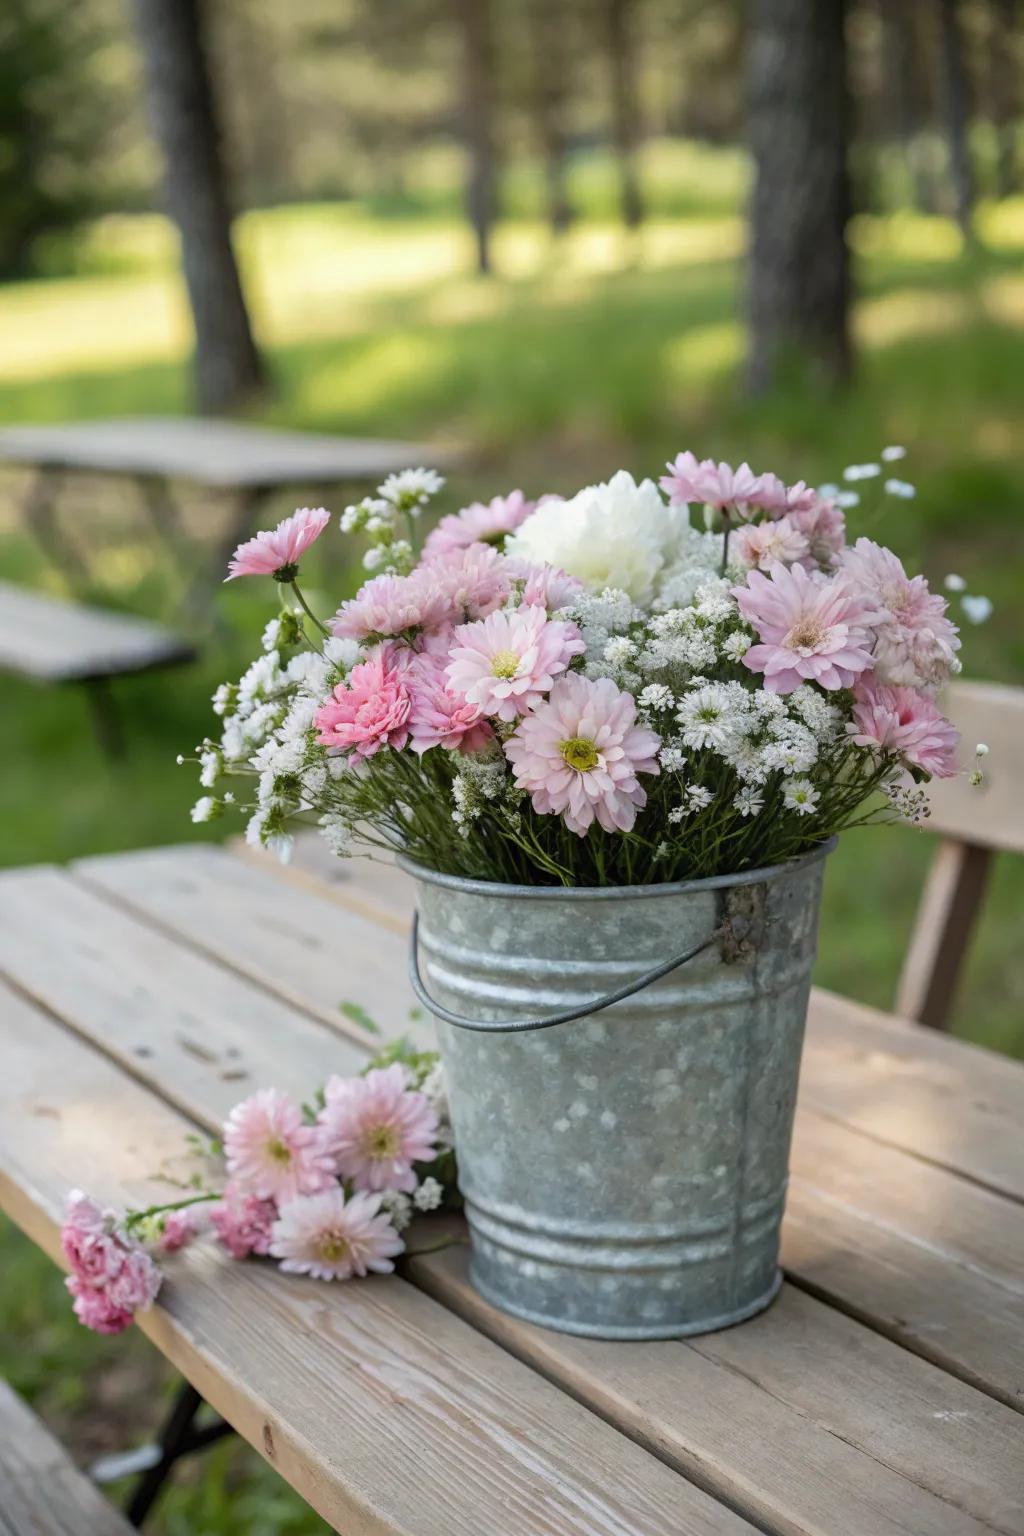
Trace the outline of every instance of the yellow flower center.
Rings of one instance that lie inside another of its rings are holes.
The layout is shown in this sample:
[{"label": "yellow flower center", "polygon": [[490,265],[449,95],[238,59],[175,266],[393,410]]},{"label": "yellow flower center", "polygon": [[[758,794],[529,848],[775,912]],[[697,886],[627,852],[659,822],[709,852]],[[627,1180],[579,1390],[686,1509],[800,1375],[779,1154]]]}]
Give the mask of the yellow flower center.
[{"label": "yellow flower center", "polygon": [[397,1134],[392,1127],[384,1125],[370,1128],[363,1137],[363,1153],[371,1159],[392,1159],[397,1156],[399,1147]]},{"label": "yellow flower center", "polygon": [[784,642],[787,647],[796,650],[813,651],[819,646],[824,638],[825,628],[818,620],[811,618],[803,618],[796,623],[787,634]]},{"label": "yellow flower center", "polygon": [[292,1159],[291,1151],[287,1144],[277,1138],[271,1138],[267,1144],[267,1152],[271,1160],[283,1167],[289,1165]]},{"label": "yellow flower center", "polygon": [[345,1257],[349,1250],[349,1242],[339,1231],[324,1231],[320,1236],[317,1244],[320,1256],[325,1262],[336,1263]]},{"label": "yellow flower center", "polygon": [[518,670],[520,663],[520,658],[517,653],[510,650],[500,650],[492,657],[492,675],[498,678],[507,679],[514,677]]},{"label": "yellow flower center", "polygon": [[595,742],[590,738],[574,737],[562,741],[559,745],[560,752],[567,765],[578,772],[587,772],[599,765],[599,755]]}]

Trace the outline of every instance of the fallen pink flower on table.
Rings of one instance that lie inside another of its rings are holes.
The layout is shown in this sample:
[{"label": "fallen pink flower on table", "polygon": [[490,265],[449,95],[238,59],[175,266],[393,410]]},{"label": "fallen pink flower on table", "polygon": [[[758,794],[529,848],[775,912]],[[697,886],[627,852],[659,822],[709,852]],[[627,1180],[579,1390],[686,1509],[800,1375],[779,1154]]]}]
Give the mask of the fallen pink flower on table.
[{"label": "fallen pink flower on table", "polygon": [[284,1272],[309,1275],[321,1280],[360,1278],[369,1272],[388,1273],[394,1270],[393,1258],[404,1250],[404,1243],[386,1215],[381,1214],[380,1194],[357,1193],[346,1199],[342,1189],[337,1187],[320,1194],[296,1199],[283,1206],[273,1229],[270,1251]]},{"label": "fallen pink flower on table", "polygon": [[436,1154],[438,1115],[423,1093],[408,1088],[405,1070],[398,1062],[387,1067],[371,1070],[364,1077],[346,1079],[331,1077],[325,1088],[325,1105],[319,1117],[325,1144],[336,1159],[338,1172],[361,1189],[373,1191],[395,1190],[410,1193],[418,1183],[412,1164],[431,1161]]},{"label": "fallen pink flower on table", "polygon": [[301,1194],[312,1194],[328,1186],[333,1181],[333,1163],[322,1145],[316,1128],[305,1123],[300,1107],[286,1094],[274,1089],[262,1089],[234,1107],[225,1123],[223,1141],[227,1170],[237,1188],[260,1199],[287,1200]]}]

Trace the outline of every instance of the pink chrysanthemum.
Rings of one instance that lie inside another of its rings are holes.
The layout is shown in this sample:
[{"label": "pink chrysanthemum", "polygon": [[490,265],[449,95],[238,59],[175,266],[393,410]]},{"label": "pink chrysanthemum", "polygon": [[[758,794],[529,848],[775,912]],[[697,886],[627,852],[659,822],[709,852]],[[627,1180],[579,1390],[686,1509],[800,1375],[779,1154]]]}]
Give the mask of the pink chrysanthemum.
[{"label": "pink chrysanthemum", "polygon": [[517,786],[530,792],[534,809],[541,814],[562,814],[569,829],[583,837],[595,819],[608,832],[630,830],[647,797],[636,775],[660,773],[657,755],[662,740],[655,732],[635,725],[636,705],[632,695],[619,691],[609,678],[593,681],[574,673],[556,680],[546,701],[521,721],[514,735],[505,743],[504,752],[513,767]]},{"label": "pink chrysanthemum", "polygon": [[686,451],[667,464],[668,474],[661,477],[659,484],[669,497],[671,504],[697,503],[732,512],[744,519],[758,512],[785,511],[786,504],[786,486],[773,474],[755,475],[746,462],[734,470],[729,464],[712,460],[698,461],[692,452]]},{"label": "pink chrysanthemum", "polygon": [[900,754],[905,763],[938,778],[946,778],[955,775],[955,750],[960,735],[928,696],[908,688],[888,686],[870,678],[863,681],[856,689],[852,722],[846,727],[857,745]]},{"label": "pink chrysanthemum", "polygon": [[364,584],[354,598],[345,602],[328,626],[337,637],[362,640],[375,636],[393,636],[424,627],[432,628],[444,621],[449,610],[444,594],[432,589],[419,570],[408,576],[381,575]]},{"label": "pink chrysanthemum", "polygon": [[484,718],[479,707],[449,690],[445,673],[445,662],[442,657],[422,653],[414,659],[409,670],[412,701],[409,722],[412,749],[419,754],[437,746],[466,753],[478,751],[493,739],[493,730]]},{"label": "pink chrysanthemum", "polygon": [[551,613],[569,605],[585,590],[583,582],[558,567],[548,564],[534,564],[516,557],[507,557],[506,570],[513,578],[524,582],[522,601],[524,605],[542,607]]},{"label": "pink chrysanthemum", "polygon": [[236,1183],[229,1182],[224,1191],[222,1200],[213,1206],[210,1213],[210,1221],[219,1240],[234,1259],[243,1259],[251,1254],[266,1255],[269,1251],[272,1228],[278,1213],[276,1202],[245,1193]]},{"label": "pink chrysanthemum", "polygon": [[343,1280],[372,1273],[389,1273],[394,1269],[393,1258],[404,1250],[404,1243],[387,1217],[380,1213],[381,1200],[378,1194],[357,1193],[346,1199],[343,1190],[339,1186],[320,1194],[291,1201],[282,1208],[273,1230],[270,1251],[285,1272],[308,1275],[321,1280]]},{"label": "pink chrysanthemum", "polygon": [[261,531],[252,539],[238,546],[230,563],[226,581],[248,575],[272,575],[290,579],[296,572],[299,559],[319,536],[330,520],[330,514],[324,509],[300,508],[271,531]]},{"label": "pink chrysanthemum", "polygon": [[382,648],[366,661],[353,668],[346,683],[338,684],[314,717],[320,745],[353,750],[358,755],[368,758],[387,745],[400,751],[406,745],[411,702],[405,667],[396,663]]},{"label": "pink chrysanthemum", "polygon": [[334,1166],[316,1128],[305,1123],[300,1107],[287,1095],[275,1089],[263,1089],[235,1106],[225,1123],[223,1141],[227,1170],[238,1191],[265,1200],[283,1201],[301,1194],[312,1194],[328,1186],[334,1177]]},{"label": "pink chrysanthemum", "polygon": [[742,615],[755,627],[761,641],[746,652],[742,661],[751,671],[764,674],[764,685],[767,691],[784,694],[794,691],[803,681],[813,680],[829,691],[851,686],[857,676],[873,667],[868,626],[877,615],[841,575],[829,580],[817,573],[809,574],[800,566],[774,565],[768,577],[756,570],[749,573],[746,586],[732,588]]},{"label": "pink chrysanthemum", "polygon": [[492,546],[476,543],[437,557],[420,566],[409,580],[421,581],[431,593],[440,611],[428,628],[447,622],[462,623],[484,618],[502,605],[511,593],[510,581],[504,557]]},{"label": "pink chrysanthemum", "polygon": [[788,493],[793,499],[788,512],[784,514],[792,526],[808,540],[810,560],[825,568],[831,567],[845,544],[845,516],[835,502],[818,497],[816,492],[808,491],[800,481],[796,486],[790,487]]},{"label": "pink chrysanthemum", "polygon": [[508,723],[536,706],[574,656],[583,653],[585,646],[576,624],[548,619],[544,608],[526,605],[513,613],[495,612],[483,621],[459,627],[446,671],[451,690],[485,713]]},{"label": "pink chrysanthemum", "polygon": [[397,1062],[388,1067],[371,1070],[363,1077],[351,1079],[331,1078],[325,1087],[325,1104],[319,1118],[325,1142],[334,1156],[340,1174],[361,1190],[410,1192],[417,1186],[413,1163],[431,1161],[436,1154],[438,1115],[425,1095],[408,1087],[405,1069]]},{"label": "pink chrysanthemum", "polygon": [[455,514],[445,516],[426,538],[423,549],[424,556],[427,560],[459,550],[477,542],[502,547],[505,536],[516,528],[532,513],[536,504],[525,499],[521,490],[514,490],[504,497],[495,497],[488,503],[475,502]]},{"label": "pink chrysanthemum", "polygon": [[947,603],[941,596],[931,593],[923,576],[909,578],[895,553],[866,538],[860,538],[841,555],[840,565],[855,591],[883,612],[876,623],[875,674],[879,682],[903,687],[936,689],[949,677],[960,645],[957,628],[946,616]]},{"label": "pink chrysanthemum", "polygon": [[148,1309],[157,1296],[162,1280],[160,1270],[140,1245],[122,1237],[115,1229],[112,1214],[103,1210],[80,1191],[74,1191],[68,1196],[64,1223],[61,1230],[61,1247],[71,1271],[64,1284],[74,1299],[74,1313],[83,1325],[99,1333],[112,1334],[121,1332],[130,1325],[136,1311]]},{"label": "pink chrysanthemum", "polygon": [[776,562],[787,565],[803,562],[810,553],[809,541],[795,526],[790,517],[784,516],[774,521],[746,525],[737,531],[730,545],[730,556],[746,567],[767,570]]}]

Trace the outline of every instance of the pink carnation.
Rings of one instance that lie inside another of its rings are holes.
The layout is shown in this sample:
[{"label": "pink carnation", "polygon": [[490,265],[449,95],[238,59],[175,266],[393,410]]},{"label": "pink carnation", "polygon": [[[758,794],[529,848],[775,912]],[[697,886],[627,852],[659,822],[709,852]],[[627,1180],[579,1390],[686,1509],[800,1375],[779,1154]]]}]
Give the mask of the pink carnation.
[{"label": "pink carnation", "polygon": [[506,535],[520,525],[534,510],[535,503],[525,499],[521,490],[514,490],[505,497],[495,497],[488,503],[475,502],[457,513],[444,517],[426,538],[423,551],[426,560],[459,550],[477,542],[501,546]]},{"label": "pink carnation", "polygon": [[229,565],[229,574],[224,580],[230,580],[241,576],[270,574],[289,579],[296,573],[299,559],[318,537],[330,521],[330,514],[324,509],[301,508],[280,523],[273,531],[261,531],[252,539],[238,546]]},{"label": "pink carnation", "polygon": [[802,562],[809,554],[809,542],[787,515],[773,521],[745,525],[733,536],[729,554],[745,567],[767,570],[776,562],[788,565]]},{"label": "pink carnation", "polygon": [[380,1213],[381,1200],[378,1194],[357,1193],[346,1199],[343,1189],[336,1187],[318,1195],[296,1199],[284,1205],[274,1226],[270,1252],[281,1261],[281,1270],[327,1280],[366,1276],[367,1272],[388,1273],[394,1269],[393,1259],[405,1246],[388,1217]]},{"label": "pink carnation", "polygon": [[405,669],[381,649],[366,661],[353,668],[346,683],[338,684],[314,717],[319,743],[325,746],[351,749],[360,756],[369,757],[386,745],[401,751],[408,741],[411,700]]},{"label": "pink carnation", "polygon": [[810,558],[820,566],[827,568],[832,566],[845,543],[845,519],[842,510],[832,501],[819,498],[815,492],[806,490],[801,481],[796,486],[790,487],[788,495],[793,498],[785,517],[808,541]]},{"label": "pink carnation", "polygon": [[280,1201],[319,1191],[331,1183],[334,1176],[334,1167],[316,1128],[305,1123],[300,1107],[286,1094],[274,1089],[262,1089],[235,1106],[225,1123],[223,1141],[227,1170],[236,1188],[259,1199]]},{"label": "pink carnation", "polygon": [[381,575],[364,584],[355,597],[344,603],[329,626],[336,636],[360,640],[381,636],[390,637],[423,627],[431,628],[444,621],[448,607],[442,594],[432,591],[418,571],[409,576]]},{"label": "pink carnation", "polygon": [[409,721],[412,749],[420,754],[436,746],[467,753],[478,751],[493,739],[493,730],[483,717],[480,708],[448,690],[443,658],[422,653],[410,665],[410,682],[412,689],[412,703]]},{"label": "pink carnation", "polygon": [[428,627],[434,627],[445,622],[460,623],[484,618],[502,605],[509,596],[511,588],[507,565],[502,555],[491,546],[477,543],[434,558],[417,568],[410,580],[420,582],[430,591],[438,608],[442,610]]},{"label": "pink carnation", "polygon": [[210,1217],[211,1223],[221,1243],[234,1258],[243,1259],[251,1254],[264,1255],[269,1252],[272,1228],[278,1214],[275,1202],[246,1193],[236,1183],[230,1182],[224,1190],[223,1199],[211,1208]]},{"label": "pink carnation", "polygon": [[430,1161],[435,1157],[439,1117],[425,1095],[408,1087],[405,1069],[397,1062],[386,1068],[374,1069],[357,1079],[330,1078],[325,1088],[325,1105],[319,1116],[325,1142],[336,1159],[339,1172],[359,1189],[375,1191],[394,1190],[410,1192],[417,1186],[413,1163]]},{"label": "pink carnation", "polygon": [[862,537],[841,555],[841,567],[853,589],[882,611],[876,620],[875,674],[879,682],[903,687],[936,689],[947,679],[955,663],[960,643],[956,626],[946,617],[947,604],[941,596],[931,593],[924,576],[909,578],[894,552]]},{"label": "pink carnation", "polygon": [[198,1234],[200,1220],[198,1207],[190,1207],[180,1210],[168,1212],[163,1216],[158,1246],[161,1253],[168,1254],[179,1251],[191,1243]]},{"label": "pink carnation", "polygon": [[105,1211],[78,1190],[68,1196],[64,1223],[61,1230],[61,1247],[71,1271],[65,1283],[74,1300],[74,1313],[84,1326],[101,1333],[118,1333],[130,1325],[136,1311],[148,1309],[158,1294],[162,1279],[160,1270],[142,1247],[116,1230],[113,1214]]},{"label": "pink carnation", "polygon": [[955,775],[955,750],[960,735],[928,696],[908,688],[888,686],[869,678],[857,686],[853,710],[853,719],[847,728],[857,745],[899,754],[907,765],[919,768],[933,777],[946,778]]},{"label": "pink carnation", "polygon": [[522,721],[503,749],[514,770],[516,785],[530,793],[534,810],[541,814],[562,814],[569,829],[583,837],[595,819],[607,832],[630,831],[647,796],[636,775],[660,773],[657,755],[661,742],[656,732],[635,725],[636,705],[632,695],[619,691],[610,679],[590,680],[576,673],[557,679],[547,699]]},{"label": "pink carnation", "polygon": [[747,463],[743,463],[735,470],[728,464],[711,460],[698,461],[692,452],[686,451],[667,464],[668,474],[661,477],[659,484],[669,497],[671,504],[697,503],[732,512],[744,519],[759,512],[785,511],[786,506],[786,488],[774,474],[755,475]]},{"label": "pink carnation", "polygon": [[564,672],[570,660],[586,649],[578,628],[574,623],[549,620],[543,607],[525,606],[513,613],[497,612],[479,622],[459,627],[455,633],[455,644],[446,670],[451,690],[487,714],[508,722],[535,707],[560,673]]},{"label": "pink carnation", "polygon": [[541,607],[550,612],[569,606],[584,590],[584,584],[577,578],[550,564],[534,564],[516,557],[507,557],[506,570],[513,578],[524,582],[522,601],[524,605]]},{"label": "pink carnation", "polygon": [[799,565],[791,567],[776,564],[768,577],[756,570],[749,573],[746,586],[732,588],[742,615],[754,626],[762,643],[751,646],[742,659],[752,672],[763,673],[766,691],[784,694],[792,692],[805,680],[816,681],[827,690],[851,687],[856,677],[873,666],[868,626],[877,615],[840,575],[830,580],[817,573],[809,574]]}]

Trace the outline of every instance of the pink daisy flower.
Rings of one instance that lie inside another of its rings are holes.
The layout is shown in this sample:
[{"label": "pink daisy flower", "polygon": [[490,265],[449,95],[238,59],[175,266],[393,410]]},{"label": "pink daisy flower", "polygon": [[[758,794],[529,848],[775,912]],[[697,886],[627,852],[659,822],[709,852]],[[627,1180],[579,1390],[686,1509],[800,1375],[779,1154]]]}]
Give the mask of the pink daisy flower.
[{"label": "pink daisy flower", "polygon": [[252,539],[238,546],[230,563],[226,581],[248,575],[273,575],[280,580],[292,580],[297,572],[299,559],[319,536],[330,521],[330,514],[324,509],[299,508],[272,531],[261,531]]},{"label": "pink daisy flower", "polygon": [[879,682],[903,687],[936,689],[948,678],[960,646],[957,627],[946,617],[947,603],[941,596],[931,593],[924,576],[909,578],[896,554],[867,538],[860,538],[841,555],[840,564],[853,589],[883,612],[876,620],[875,673]]},{"label": "pink daisy flower", "polygon": [[227,1170],[237,1190],[264,1200],[284,1201],[300,1194],[312,1194],[328,1186],[334,1178],[333,1161],[323,1146],[318,1130],[304,1122],[301,1109],[289,1096],[275,1089],[263,1089],[236,1105],[225,1123],[223,1141]]},{"label": "pink daisy flower", "polygon": [[732,512],[743,519],[759,512],[785,511],[787,505],[786,490],[782,482],[773,474],[756,475],[745,461],[735,471],[729,464],[710,460],[698,461],[692,452],[686,451],[667,464],[668,474],[661,477],[659,484],[669,497],[671,504],[697,503]]},{"label": "pink daisy flower", "polygon": [[412,702],[409,720],[412,750],[420,754],[436,746],[467,753],[478,751],[493,739],[493,731],[478,707],[448,689],[443,658],[421,653],[410,666]]},{"label": "pink daisy flower", "polygon": [[335,1158],[341,1175],[360,1189],[374,1191],[395,1190],[409,1192],[415,1189],[417,1180],[412,1164],[431,1161],[436,1154],[438,1115],[425,1095],[408,1087],[405,1069],[397,1062],[386,1068],[374,1069],[357,1079],[330,1078],[325,1088],[325,1104],[319,1118],[325,1141]]},{"label": "pink daisy flower", "polygon": [[562,814],[569,829],[583,837],[595,819],[607,832],[630,830],[647,797],[636,775],[660,773],[657,755],[662,740],[655,732],[635,725],[636,705],[632,695],[619,691],[609,678],[593,681],[574,673],[556,680],[547,699],[525,718],[503,748],[513,767],[517,786],[530,792],[533,808],[540,814]]},{"label": "pink daisy flower", "polygon": [[283,1271],[328,1280],[365,1276],[367,1272],[388,1273],[394,1270],[393,1258],[404,1250],[404,1244],[386,1215],[380,1214],[380,1195],[359,1193],[346,1199],[342,1188],[336,1187],[321,1194],[300,1198],[286,1203],[274,1225],[270,1250]]},{"label": "pink daisy flower", "polygon": [[868,626],[878,614],[840,576],[829,581],[817,573],[809,574],[800,566],[774,565],[768,577],[756,570],[749,572],[746,585],[731,589],[743,616],[755,627],[761,641],[746,652],[742,661],[751,671],[764,674],[764,685],[767,691],[784,694],[794,691],[805,680],[815,681],[828,691],[852,686],[856,677],[873,666]]},{"label": "pink daisy flower", "polygon": [[947,778],[956,775],[955,750],[960,735],[928,696],[908,688],[888,686],[870,678],[861,682],[856,689],[852,721],[846,728],[857,745],[900,754],[905,763],[938,778]]},{"label": "pink daisy flower", "polygon": [[481,712],[507,722],[535,707],[560,673],[564,672],[573,656],[581,654],[586,647],[575,623],[549,620],[543,607],[524,606],[515,612],[496,612],[480,622],[459,627],[455,633],[455,643],[446,671],[451,690],[479,708]]},{"label": "pink daisy flower", "polygon": [[246,1193],[235,1183],[229,1182],[224,1191],[222,1200],[211,1208],[210,1219],[219,1241],[235,1259],[243,1259],[251,1254],[266,1255],[269,1251],[272,1228],[278,1214],[275,1202]]},{"label": "pink daisy flower", "polygon": [[408,724],[411,702],[405,666],[399,664],[381,648],[366,661],[353,668],[346,683],[339,683],[314,717],[319,743],[325,746],[349,749],[364,757],[372,756],[383,747],[404,748],[409,736]]},{"label": "pink daisy flower", "polygon": [[478,542],[499,547],[503,544],[505,536],[516,528],[532,513],[536,504],[525,499],[521,490],[514,490],[504,497],[495,497],[488,503],[475,502],[457,513],[444,517],[428,535],[423,546],[424,559],[429,560],[437,556],[448,554]]},{"label": "pink daisy flower", "polygon": [[808,540],[795,526],[790,517],[784,516],[776,520],[755,524],[747,524],[737,531],[730,545],[730,556],[745,567],[767,570],[776,562],[787,565],[803,562],[810,552]]}]

